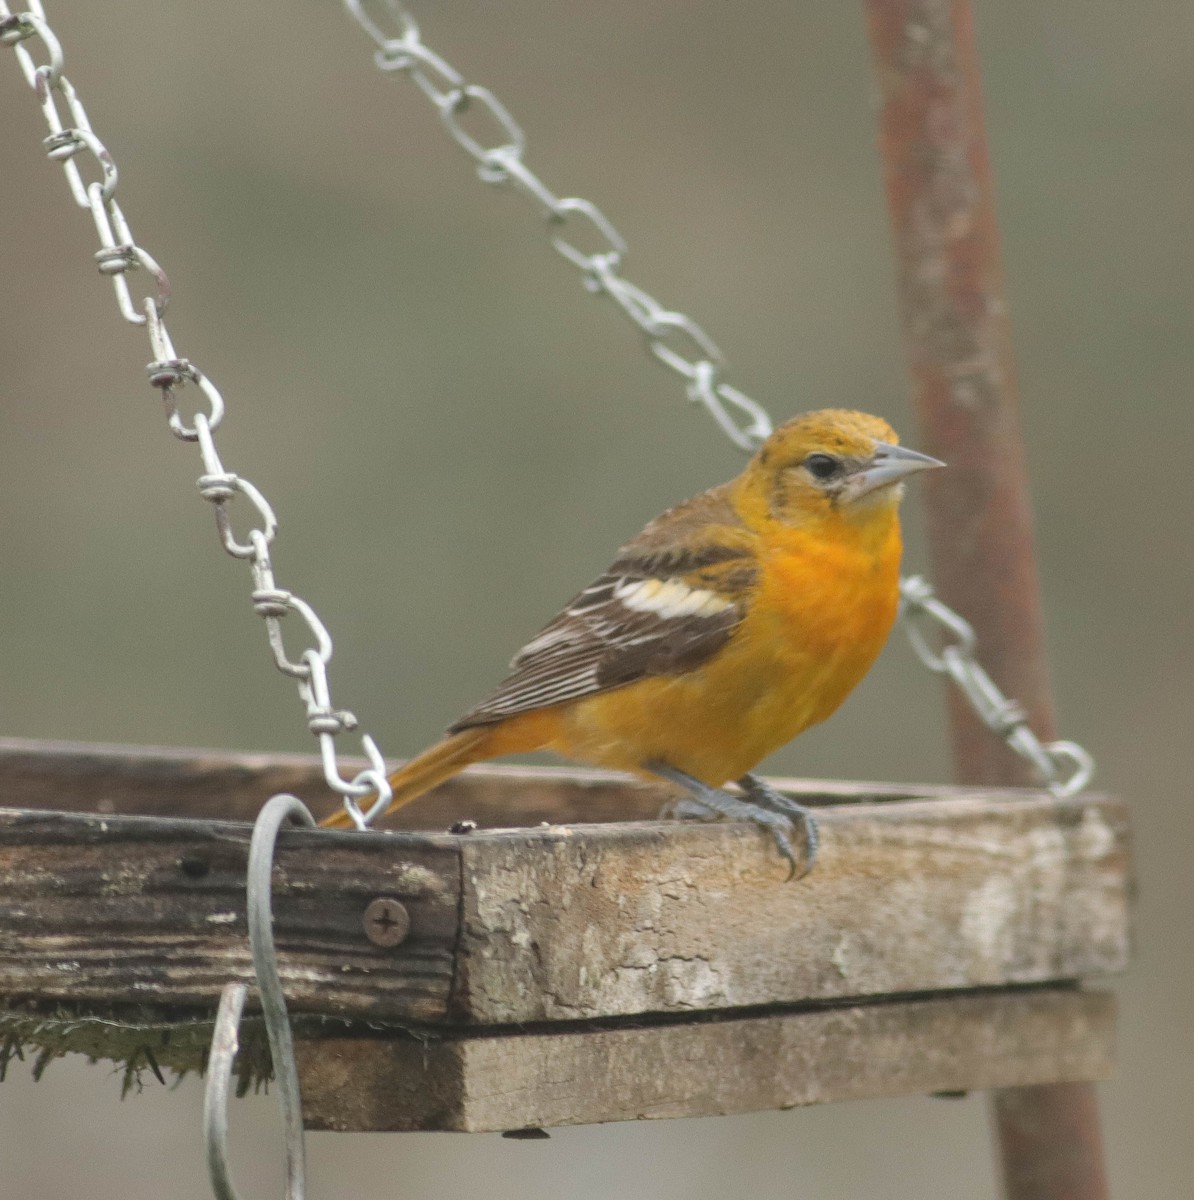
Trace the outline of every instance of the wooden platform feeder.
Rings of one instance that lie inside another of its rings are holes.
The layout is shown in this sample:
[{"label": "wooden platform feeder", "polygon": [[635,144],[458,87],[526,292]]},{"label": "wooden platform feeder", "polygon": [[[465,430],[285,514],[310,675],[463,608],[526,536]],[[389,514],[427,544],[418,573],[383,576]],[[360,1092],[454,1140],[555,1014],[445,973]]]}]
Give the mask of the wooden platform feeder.
[{"label": "wooden platform feeder", "polygon": [[[274,908],[282,977],[296,1028],[306,1122],[311,1129],[501,1131],[591,1122],[733,1113],[859,1098],[1105,1079],[1113,1063],[1114,999],[1081,981],[1121,971],[1128,958],[1130,880],[1125,806],[1099,794],[1064,800],[1025,790],[780,781],[781,789],[817,806],[823,845],[815,871],[791,884],[768,838],[752,826],[656,821],[665,792],[592,771],[474,768],[402,812],[390,835],[296,831],[281,835],[274,874]],[[219,990],[229,979],[253,980],[245,930],[244,879],[251,818],[269,795],[289,790],[323,813],[333,808],[315,760],[61,745],[0,741],[0,979],[10,1045],[40,1045],[46,1057],[73,1049],[150,1069],[200,1067]],[[464,818],[477,821],[476,831],[428,833]],[[242,1077],[255,1075],[249,1047]]]}]

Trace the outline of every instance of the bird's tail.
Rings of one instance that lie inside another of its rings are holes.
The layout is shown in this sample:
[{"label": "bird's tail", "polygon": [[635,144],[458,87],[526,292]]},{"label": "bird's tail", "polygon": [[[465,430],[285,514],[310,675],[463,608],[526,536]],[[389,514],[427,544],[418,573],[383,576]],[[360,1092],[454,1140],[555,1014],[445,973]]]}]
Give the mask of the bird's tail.
[{"label": "bird's tail", "polygon": [[[423,794],[472,763],[489,756],[487,752],[491,729],[477,725],[449,735],[411,760],[389,777],[394,797],[384,812],[388,813]],[[350,828],[352,823],[345,810],[341,809],[320,823],[324,828]]]}]

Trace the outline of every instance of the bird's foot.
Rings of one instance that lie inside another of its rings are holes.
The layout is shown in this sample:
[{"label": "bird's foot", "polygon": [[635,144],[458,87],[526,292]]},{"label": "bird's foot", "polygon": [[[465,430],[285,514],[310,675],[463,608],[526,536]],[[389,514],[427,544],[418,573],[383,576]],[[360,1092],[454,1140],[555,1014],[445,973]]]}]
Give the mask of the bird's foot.
[{"label": "bird's foot", "polygon": [[789,797],[783,795],[759,777],[748,773],[739,779],[738,783],[750,802],[770,811],[784,815],[802,827],[806,866],[803,874],[807,874],[814,866],[819,848],[819,833],[816,820],[810,808]]},{"label": "bird's foot", "polygon": [[[799,870],[799,876],[806,874],[812,867],[817,845],[815,826],[808,811],[750,777],[745,777],[761,788],[763,792],[747,791],[747,800],[717,788],[712,787],[664,763],[651,763],[648,767],[652,772],[684,788],[688,795],[671,803],[665,811],[671,816],[709,820],[718,818],[751,822],[770,833],[780,854],[789,863],[789,880],[798,876],[799,865],[793,848],[792,839],[795,828],[790,812],[801,820],[806,850],[804,870]],[[781,802],[774,805],[772,798]]]}]

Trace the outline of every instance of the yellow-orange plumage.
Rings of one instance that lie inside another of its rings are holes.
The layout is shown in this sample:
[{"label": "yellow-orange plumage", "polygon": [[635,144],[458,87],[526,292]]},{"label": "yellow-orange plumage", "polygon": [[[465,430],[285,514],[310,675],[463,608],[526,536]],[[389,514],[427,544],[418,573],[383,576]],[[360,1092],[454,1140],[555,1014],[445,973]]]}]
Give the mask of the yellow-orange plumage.
[{"label": "yellow-orange plumage", "polygon": [[[902,477],[937,462],[900,448],[885,421],[863,414],[830,409],[796,418],[773,433],[738,478],[665,512],[622,549],[609,570],[579,596],[514,658],[512,673],[492,696],[454,725],[447,736],[393,775],[394,807],[421,794],[473,761],[544,749],[590,764],[651,775],[660,763],[714,788],[745,776],[762,758],[834,712],[876,659],[896,617],[901,543],[898,514]],[[341,814],[327,824],[345,824]]]}]

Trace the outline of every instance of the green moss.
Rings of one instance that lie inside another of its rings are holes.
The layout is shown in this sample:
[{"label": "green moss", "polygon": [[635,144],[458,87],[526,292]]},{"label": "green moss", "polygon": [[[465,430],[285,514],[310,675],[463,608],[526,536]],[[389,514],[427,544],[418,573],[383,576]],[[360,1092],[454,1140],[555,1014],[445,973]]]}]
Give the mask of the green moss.
[{"label": "green moss", "polygon": [[[81,1054],[92,1062],[106,1060],[115,1063],[122,1073],[122,1096],[141,1086],[146,1072],[165,1084],[169,1075],[178,1080],[190,1073],[204,1074],[214,1025],[214,1010],[87,1006],[64,1002],[8,1001],[0,1003],[0,1081],[14,1061],[27,1061],[36,1080],[54,1060],[71,1053]],[[238,1096],[267,1085],[273,1073],[264,1025],[259,1015],[246,1013],[239,1030],[239,1050],[234,1069]],[[346,1027],[343,1021],[301,1014],[292,1021],[296,1036],[315,1036]]]}]

